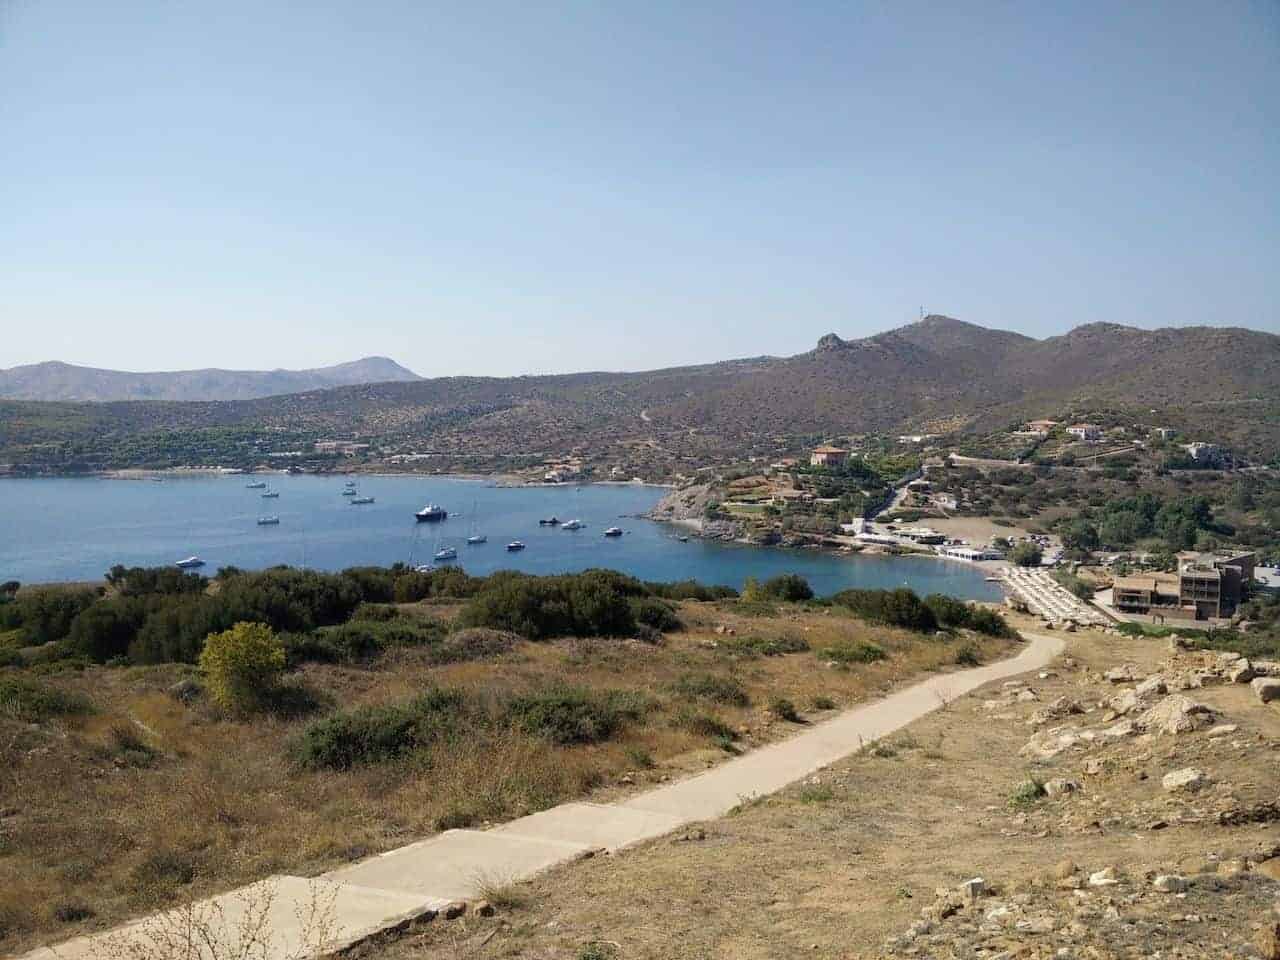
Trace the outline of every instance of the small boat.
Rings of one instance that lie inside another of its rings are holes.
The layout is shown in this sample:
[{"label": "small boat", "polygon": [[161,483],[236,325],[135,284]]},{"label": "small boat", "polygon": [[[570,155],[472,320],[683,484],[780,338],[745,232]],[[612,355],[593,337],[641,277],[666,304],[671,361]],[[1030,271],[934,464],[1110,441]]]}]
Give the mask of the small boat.
[{"label": "small boat", "polygon": [[262,526],[277,525],[281,522],[278,516],[259,517],[256,524]]},{"label": "small boat", "polygon": [[205,561],[194,555],[193,556],[177,561],[175,565],[182,569],[191,569],[201,567],[205,565]]},{"label": "small boat", "polygon": [[619,537],[623,535],[624,531],[619,527],[614,526],[609,528],[604,531],[604,537]]},{"label": "small boat", "polygon": [[428,574],[433,573],[436,569],[432,564],[422,564],[414,567],[415,572],[422,574]]},{"label": "small boat", "polygon": [[538,520],[540,526],[558,526],[561,522],[554,516]]},{"label": "small boat", "polygon": [[523,542],[516,540],[507,544],[506,549],[510,552],[516,552],[525,549],[525,545]]},{"label": "small boat", "polygon": [[433,560],[439,562],[453,560],[457,558],[457,552],[455,548],[451,547],[445,547],[436,551],[433,556]]},{"label": "small boat", "polygon": [[371,496],[362,496],[353,498],[348,502],[352,505],[358,505],[371,504],[375,502],[375,498]]},{"label": "small boat", "polygon": [[576,519],[562,523],[560,526],[562,530],[577,530],[585,526],[581,520]]},{"label": "small boat", "polygon": [[417,522],[437,522],[447,519],[448,515],[447,511],[442,507],[434,503],[430,503],[414,514]]},{"label": "small boat", "polygon": [[356,485],[356,481],[352,480],[346,480],[343,485],[348,488],[354,488]]},{"label": "small boat", "polygon": [[689,537],[685,535],[677,536],[678,542],[685,543],[689,542]]},{"label": "small boat", "polygon": [[264,481],[253,481],[246,484],[246,488],[251,489],[265,489],[268,484]]},{"label": "small boat", "polygon": [[150,477],[151,482],[158,483],[163,483],[165,478],[161,477]]},{"label": "small boat", "polygon": [[272,490],[267,490],[260,495],[263,498],[278,498],[280,495],[278,491]]},{"label": "small boat", "polygon": [[342,496],[347,497],[353,497],[357,495],[358,491],[353,487],[342,490]]},{"label": "small boat", "polygon": [[483,534],[477,534],[467,537],[466,543],[469,545],[478,545],[487,543],[487,536]]}]

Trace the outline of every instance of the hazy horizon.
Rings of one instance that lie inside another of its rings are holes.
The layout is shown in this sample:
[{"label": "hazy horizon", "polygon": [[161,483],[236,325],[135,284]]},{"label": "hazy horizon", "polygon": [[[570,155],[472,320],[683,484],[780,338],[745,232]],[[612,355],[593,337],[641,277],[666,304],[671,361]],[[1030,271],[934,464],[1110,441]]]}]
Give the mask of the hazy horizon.
[{"label": "hazy horizon", "polygon": [[59,5],[18,2],[0,6],[0,250],[5,258],[0,369],[52,360],[121,371],[306,369],[383,355],[426,377],[652,369],[809,350],[828,331],[852,340],[914,321],[920,309],[1044,339],[1099,320],[1143,328],[1201,325],[1280,331],[1280,193],[1280,56],[1280,8],[1267,3],[1086,5],[1058,8],[723,4],[621,8],[562,3],[536,9],[508,2],[444,11],[396,0],[367,5],[229,2],[205,9],[129,0],[108,7],[75,0]]}]

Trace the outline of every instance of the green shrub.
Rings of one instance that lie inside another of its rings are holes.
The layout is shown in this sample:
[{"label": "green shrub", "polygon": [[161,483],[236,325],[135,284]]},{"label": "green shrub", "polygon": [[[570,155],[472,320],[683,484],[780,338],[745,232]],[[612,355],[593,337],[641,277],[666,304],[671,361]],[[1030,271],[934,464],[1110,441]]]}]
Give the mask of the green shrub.
[{"label": "green shrub", "polygon": [[506,719],[509,724],[525,732],[539,736],[561,745],[593,743],[608,740],[626,724],[641,719],[646,705],[637,694],[617,690],[598,692],[579,687],[557,685],[541,691],[512,697],[506,705]]},{"label": "green shrub", "polygon": [[796,707],[792,701],[786,698],[780,697],[775,697],[770,701],[769,708],[770,712],[779,719],[790,722],[800,722],[801,718]]},{"label": "green shrub", "polygon": [[76,616],[98,600],[98,590],[81,587],[58,587],[27,588],[16,593],[9,602],[0,605],[0,629],[20,629],[25,645],[40,645],[65,638]]},{"label": "green shrub", "polygon": [[363,707],[337,713],[312,722],[289,746],[294,760],[307,768],[343,770],[396,758],[457,732],[470,718],[472,712],[463,693],[453,690],[433,689],[405,704]]},{"label": "green shrub", "polygon": [[541,577],[507,572],[491,575],[463,610],[460,621],[465,626],[481,626],[512,631],[533,640],[562,636],[631,636],[637,623],[630,599],[645,596],[645,588],[638,580],[612,571],[589,570],[579,574]]},{"label": "green shrub", "polygon": [[510,632],[485,628],[465,628],[448,635],[446,639],[429,648],[429,657],[432,663],[440,664],[478,660],[499,656],[512,650],[523,639],[518,635]]},{"label": "green shrub", "polygon": [[672,727],[700,736],[719,741],[723,740],[734,741],[737,735],[736,731],[721,719],[711,714],[686,707],[676,712],[670,720]]},{"label": "green shrub", "polygon": [[750,601],[798,602],[812,599],[814,595],[810,586],[804,578],[796,574],[781,574],[758,584],[752,577],[748,579],[743,590],[743,598]]},{"label": "green shrub", "polygon": [[1041,547],[1032,541],[1021,541],[1012,548],[1007,555],[1009,562],[1022,567],[1037,567],[1041,565],[1043,554]]},{"label": "green shrub", "polygon": [[868,641],[854,640],[847,640],[819,650],[818,655],[823,659],[844,665],[855,664],[867,664],[887,659],[888,654],[882,647]]},{"label": "green shrub", "polygon": [[726,586],[704,586],[693,579],[675,582],[646,582],[645,587],[655,596],[674,601],[692,600],[705,602],[738,597],[738,591]]},{"label": "green shrub", "polygon": [[26,677],[0,674],[0,714],[27,723],[41,722],[56,716],[79,715],[90,713],[93,709],[91,702],[83,695],[65,692]]},{"label": "green shrub", "polygon": [[965,643],[957,648],[954,657],[954,663],[961,666],[971,667],[980,665],[981,661],[981,657],[980,652],[977,646],[971,643]]},{"label": "green shrub", "polygon": [[909,588],[898,588],[893,590],[863,590],[851,589],[838,592],[829,599],[832,604],[845,607],[863,619],[919,632],[931,632],[937,629],[938,623],[933,611]]},{"label": "green shrub", "polygon": [[662,632],[670,632],[679,630],[683,627],[673,607],[667,601],[654,597],[632,597],[629,602],[632,618],[637,625],[643,625]]},{"label": "green shrub", "polygon": [[1045,790],[1042,782],[1034,778],[1030,778],[1018,785],[1008,799],[1008,806],[1014,808],[1027,807],[1033,805],[1045,795]]},{"label": "green shrub", "polygon": [[717,648],[725,652],[749,658],[764,656],[777,656],[792,653],[809,651],[809,644],[804,638],[796,636],[787,636],[772,638],[753,636],[728,636],[717,640]]},{"label": "green shrub", "polygon": [[952,629],[967,628],[990,636],[1005,637],[1013,636],[1015,632],[999,613],[990,609],[971,604],[940,594],[931,594],[925,598],[923,602],[933,614],[937,623]]},{"label": "green shrub", "polygon": [[207,639],[200,657],[200,668],[209,697],[216,705],[231,711],[248,711],[260,707],[276,684],[286,665],[284,644],[266,624],[242,622],[223,632],[210,635]]},{"label": "green shrub", "polygon": [[811,702],[811,708],[816,711],[824,711],[836,709],[838,705],[834,699],[825,695],[816,695]]},{"label": "green shrub", "polygon": [[744,707],[749,705],[750,699],[746,689],[736,679],[707,673],[686,673],[677,679],[672,686],[675,691],[682,696],[706,700],[733,706]]}]

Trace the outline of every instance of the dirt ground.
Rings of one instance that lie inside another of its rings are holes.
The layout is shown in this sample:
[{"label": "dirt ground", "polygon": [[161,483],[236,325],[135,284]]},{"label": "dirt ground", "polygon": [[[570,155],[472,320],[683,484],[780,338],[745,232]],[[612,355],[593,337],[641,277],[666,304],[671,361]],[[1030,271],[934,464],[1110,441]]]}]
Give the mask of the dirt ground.
[{"label": "dirt ground", "polygon": [[[436,921],[389,944],[366,946],[362,955],[387,960],[433,957],[518,958],[855,958],[893,956],[952,958],[1209,958],[1261,956],[1262,927],[1280,922],[1280,704],[1262,705],[1246,684],[1232,684],[1209,670],[1217,655],[1170,651],[1167,642],[1079,632],[1054,668],[983,690],[950,704],[895,736],[778,795],[750,803],[735,815],[612,855],[602,855],[556,870],[530,883],[496,893],[497,916]],[[1152,704],[1178,706],[1177,696],[1214,711],[1186,713],[1193,730],[1169,734],[1143,712]],[[1158,672],[1169,688],[1123,713],[1105,703]],[[1049,759],[1036,759],[1024,751],[1035,734],[1042,743],[1074,730],[1096,731]],[[1211,783],[1194,792],[1166,790],[1162,777],[1190,766],[1205,772]],[[1119,664],[1132,664],[1134,681],[1111,683],[1102,674]],[[970,899],[959,885],[981,876],[983,892]],[[1029,779],[1056,792],[1056,797],[1021,788]]]}]

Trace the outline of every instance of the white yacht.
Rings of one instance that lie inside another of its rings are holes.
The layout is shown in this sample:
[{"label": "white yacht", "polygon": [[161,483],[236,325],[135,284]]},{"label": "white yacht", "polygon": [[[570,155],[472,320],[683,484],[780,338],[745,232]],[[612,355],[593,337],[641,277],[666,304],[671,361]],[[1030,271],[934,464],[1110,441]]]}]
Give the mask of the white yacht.
[{"label": "white yacht", "polygon": [[201,567],[205,565],[205,561],[194,555],[182,560],[177,561],[175,565],[182,569],[191,569]]},{"label": "white yacht", "polygon": [[435,522],[447,519],[448,515],[447,510],[437,504],[429,503],[419,511],[415,513],[415,517],[418,522]]},{"label": "white yacht", "polygon": [[371,504],[375,502],[375,498],[371,496],[358,496],[360,497],[355,497],[348,502],[352,505],[358,505]]},{"label": "white yacht", "polygon": [[452,547],[445,547],[436,551],[432,559],[437,562],[449,561],[457,558],[457,550]]},{"label": "white yacht", "polygon": [[604,531],[604,537],[618,537],[622,536],[624,532],[620,527],[612,526]]},{"label": "white yacht", "polygon": [[577,530],[582,528],[586,525],[580,520],[575,519],[563,522],[559,527],[563,530]]}]

